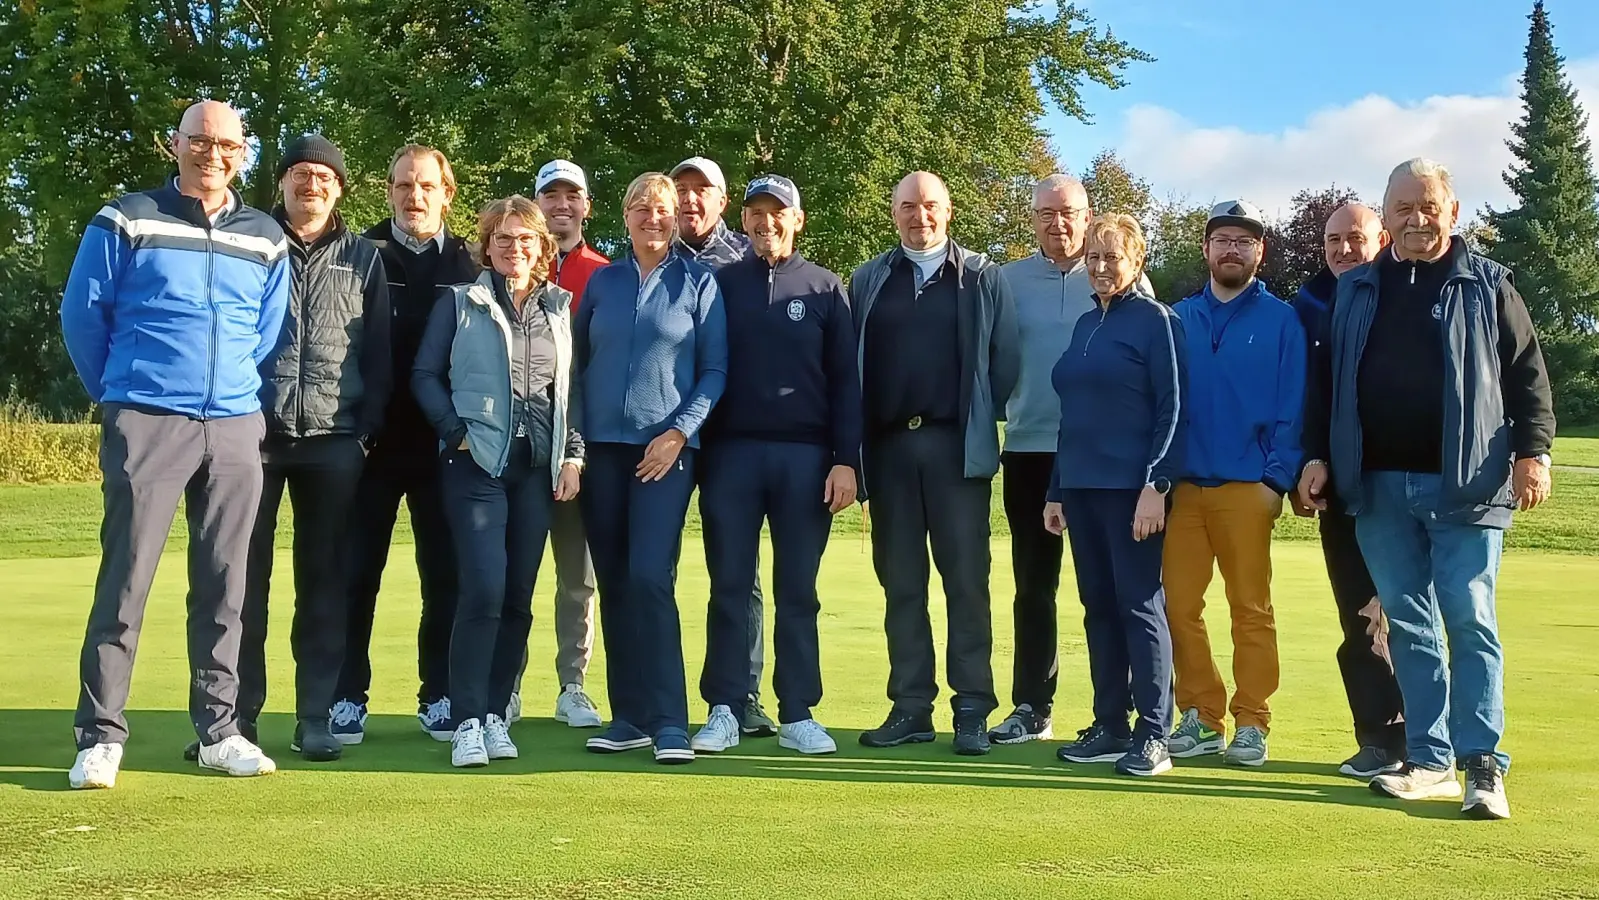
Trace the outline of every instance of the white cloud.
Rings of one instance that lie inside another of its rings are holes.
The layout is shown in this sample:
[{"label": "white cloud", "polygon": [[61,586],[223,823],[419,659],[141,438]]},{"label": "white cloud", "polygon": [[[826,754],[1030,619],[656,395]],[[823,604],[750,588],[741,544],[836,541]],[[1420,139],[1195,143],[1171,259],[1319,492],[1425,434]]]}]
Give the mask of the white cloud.
[{"label": "white cloud", "polygon": [[[1486,96],[1436,96],[1408,105],[1375,95],[1313,113],[1301,123],[1276,132],[1253,132],[1231,127],[1200,127],[1166,108],[1142,104],[1125,110],[1112,146],[1135,173],[1151,181],[1159,197],[1174,193],[1196,203],[1242,195],[1272,214],[1286,212],[1292,195],[1300,189],[1318,189],[1334,183],[1352,188],[1371,201],[1379,200],[1387,175],[1394,165],[1413,156],[1428,156],[1446,163],[1453,173],[1466,218],[1487,203],[1504,208],[1512,198],[1501,177],[1512,158],[1506,145],[1511,123],[1522,115],[1517,77],[1510,76],[1499,94]],[[1567,72],[1589,117],[1589,135],[1599,147],[1599,57],[1568,64]]]}]

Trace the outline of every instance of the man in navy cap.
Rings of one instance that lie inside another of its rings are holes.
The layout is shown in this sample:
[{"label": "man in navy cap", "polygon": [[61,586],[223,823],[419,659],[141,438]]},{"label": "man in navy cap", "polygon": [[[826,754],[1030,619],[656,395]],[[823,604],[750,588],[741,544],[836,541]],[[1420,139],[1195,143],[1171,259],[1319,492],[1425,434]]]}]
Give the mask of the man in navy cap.
[{"label": "man in navy cap", "polygon": [[696,752],[719,752],[740,743],[741,711],[749,689],[750,596],[755,583],[762,522],[770,522],[774,560],[776,671],[780,746],[808,754],[835,753],[835,742],[811,715],[822,694],[817,632],[817,576],[834,515],[856,500],[861,414],[853,321],[840,277],[804,259],[793,247],[805,221],[797,187],[781,175],[766,175],[748,184],[742,216],[754,253],[717,271],[728,322],[729,369],[726,389],[707,426],[700,500],[711,589],[707,655],[700,686],[711,715],[691,743]]}]

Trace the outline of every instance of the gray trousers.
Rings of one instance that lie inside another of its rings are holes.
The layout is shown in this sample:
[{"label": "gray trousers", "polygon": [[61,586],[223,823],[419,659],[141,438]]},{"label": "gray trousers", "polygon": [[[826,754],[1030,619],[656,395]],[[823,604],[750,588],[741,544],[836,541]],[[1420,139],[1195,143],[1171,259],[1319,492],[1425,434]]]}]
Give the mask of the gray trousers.
[{"label": "gray trousers", "polygon": [[125,712],[146,601],[180,498],[185,501],[189,533],[187,615],[187,649],[191,676],[189,710],[196,733],[204,744],[213,744],[237,733],[238,662],[249,542],[263,483],[260,448],[265,426],[261,413],[204,422],[174,414],[159,414],[110,403],[104,409],[100,455],[103,483],[102,555],[80,660],[80,693],[74,728],[78,749],[127,740]]},{"label": "gray trousers", "polygon": [[[579,503],[574,500],[552,504],[549,539],[556,569],[556,588],[554,608],[554,626],[557,643],[556,668],[559,684],[563,687],[569,684],[583,685],[592,653],[595,631],[595,610],[596,582]],[[524,648],[522,663],[512,688],[519,694],[529,661],[529,653]]]},{"label": "gray trousers", "polygon": [[929,544],[944,590],[948,624],[946,668],[955,711],[987,715],[997,707],[992,670],[992,614],[988,582],[991,564],[989,511],[992,480],[965,478],[963,440],[959,429],[928,426],[915,430],[900,430],[869,440],[866,450],[874,569],[887,597],[885,620],[890,668],[887,694],[897,709],[915,713],[930,712],[937,696],[936,661],[929,612]]}]

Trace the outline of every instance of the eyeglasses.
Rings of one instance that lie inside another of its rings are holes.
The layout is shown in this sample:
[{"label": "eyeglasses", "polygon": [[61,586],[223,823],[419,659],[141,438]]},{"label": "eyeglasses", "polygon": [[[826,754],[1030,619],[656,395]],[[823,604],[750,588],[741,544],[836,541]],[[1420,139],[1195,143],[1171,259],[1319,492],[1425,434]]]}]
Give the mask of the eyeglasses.
[{"label": "eyeglasses", "polygon": [[292,182],[298,185],[305,185],[314,181],[319,186],[326,187],[334,183],[337,177],[333,172],[319,171],[301,168],[292,168],[289,172]]},{"label": "eyeglasses", "polygon": [[1067,208],[1063,209],[1045,208],[1038,208],[1033,210],[1035,217],[1042,222],[1048,223],[1058,218],[1067,221],[1073,220],[1087,213],[1089,209],[1085,208]]},{"label": "eyeglasses", "polygon": [[539,243],[539,235],[530,232],[517,234],[499,233],[492,234],[492,240],[495,247],[499,249],[509,249],[516,246],[526,249],[531,249],[537,247]]},{"label": "eyeglasses", "polygon": [[1212,245],[1220,250],[1235,249],[1242,251],[1250,251],[1259,246],[1261,242],[1257,239],[1252,237],[1236,238],[1213,237],[1208,239]]},{"label": "eyeglasses", "polygon": [[225,157],[235,157],[245,149],[245,144],[229,140],[215,138],[201,134],[184,134],[192,153],[203,156],[209,155],[214,147]]}]

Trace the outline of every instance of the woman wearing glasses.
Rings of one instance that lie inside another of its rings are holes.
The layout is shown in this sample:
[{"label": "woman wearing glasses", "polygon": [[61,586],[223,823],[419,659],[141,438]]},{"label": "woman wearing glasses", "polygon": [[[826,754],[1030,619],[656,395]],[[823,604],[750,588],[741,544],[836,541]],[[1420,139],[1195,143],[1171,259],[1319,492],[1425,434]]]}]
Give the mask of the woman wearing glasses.
[{"label": "woman wearing glasses", "polygon": [[584,455],[584,441],[567,416],[573,353],[569,314],[570,294],[548,279],[557,246],[536,203],[521,195],[488,203],[479,214],[478,233],[483,273],[474,283],[457,286],[434,306],[411,377],[415,398],[442,441],[442,491],[457,553],[460,591],[450,646],[450,688],[453,718],[452,765],[478,766],[519,755],[503,717],[527,641],[532,618],[531,601],[554,503],[577,496]]},{"label": "woman wearing glasses", "polygon": [[[1175,313],[1137,288],[1147,246],[1137,221],[1123,214],[1106,214],[1090,222],[1083,255],[1096,306],[1078,320],[1068,348],[1052,372],[1061,407],[1058,447],[1044,511],[1045,527],[1055,535],[1067,531],[1081,599],[1092,681],[1094,721],[1056,755],[1073,763],[1114,762],[1119,774],[1153,776],[1171,769],[1167,740],[1172,718],[1172,651],[1161,580],[1162,549],[1167,497],[1179,472],[1185,425],[1183,329]],[[1129,726],[1128,709],[1136,709],[1136,721]]]},{"label": "woman wearing glasses", "polygon": [[716,282],[710,270],[673,250],[678,195],[672,180],[660,173],[646,173],[628,185],[623,210],[632,252],[592,274],[574,326],[576,370],[589,453],[583,508],[596,575],[613,719],[607,730],[586,742],[589,750],[605,754],[654,746],[654,758],[663,764],[693,761],[687,728],[687,704],[675,576],[684,519],[694,484],[694,463],[700,429],[724,389],[727,361],[725,314]]}]

